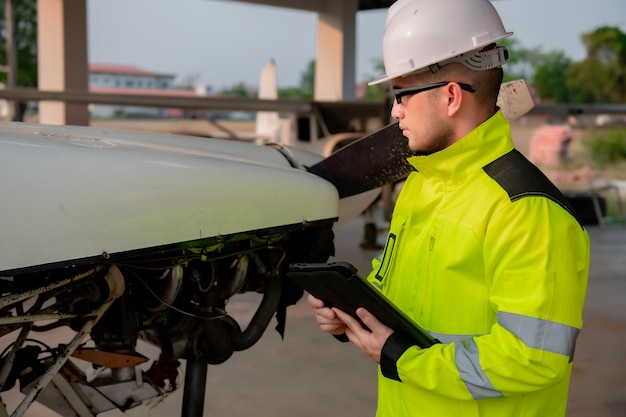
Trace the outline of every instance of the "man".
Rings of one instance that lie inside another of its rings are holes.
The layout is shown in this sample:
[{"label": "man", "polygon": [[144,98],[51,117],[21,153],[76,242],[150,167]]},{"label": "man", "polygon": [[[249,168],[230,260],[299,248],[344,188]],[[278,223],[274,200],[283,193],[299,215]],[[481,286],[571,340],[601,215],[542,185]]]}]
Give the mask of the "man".
[{"label": "man", "polygon": [[362,308],[356,311],[369,330],[341,310],[326,308],[321,300],[308,296],[321,329],[341,339],[348,339],[379,364],[379,394],[377,416],[561,416],[565,414],[575,341],[582,324],[582,312],[589,269],[589,238],[567,201],[542,173],[513,148],[509,124],[495,105],[508,52],[496,43],[509,35],[489,0],[398,0],[388,11],[383,46],[386,75],[372,83],[391,81],[395,98],[392,112],[415,154],[408,161],[417,169],[409,175],[397,201],[382,258],[374,260],[368,280],[441,343],[424,350],[403,339]]}]

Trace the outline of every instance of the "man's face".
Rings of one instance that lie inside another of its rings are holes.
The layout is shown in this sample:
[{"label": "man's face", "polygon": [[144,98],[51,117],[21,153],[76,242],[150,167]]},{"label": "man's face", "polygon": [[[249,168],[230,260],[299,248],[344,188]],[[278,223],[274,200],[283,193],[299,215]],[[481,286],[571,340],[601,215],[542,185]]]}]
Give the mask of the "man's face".
[{"label": "man's face", "polygon": [[[405,95],[399,99],[400,103],[394,100],[391,116],[397,119],[404,135],[408,140],[408,146],[414,152],[422,154],[430,154],[444,149],[453,142],[453,133],[450,120],[447,116],[446,108],[447,102],[446,84],[424,91]],[[419,86],[431,84],[431,81],[426,81],[418,74],[392,80],[392,85],[395,89]]]}]

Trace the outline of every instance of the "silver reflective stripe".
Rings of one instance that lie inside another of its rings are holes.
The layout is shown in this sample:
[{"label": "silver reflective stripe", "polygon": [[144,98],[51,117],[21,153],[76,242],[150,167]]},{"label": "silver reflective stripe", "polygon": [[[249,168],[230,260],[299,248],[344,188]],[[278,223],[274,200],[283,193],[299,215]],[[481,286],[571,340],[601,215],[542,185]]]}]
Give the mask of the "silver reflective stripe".
[{"label": "silver reflective stripe", "polygon": [[455,343],[455,361],[461,377],[472,396],[475,400],[488,398],[503,397],[502,393],[496,390],[480,366],[478,349],[473,339],[466,339]]},{"label": "silver reflective stripe", "polygon": [[480,334],[449,334],[439,333],[428,331],[429,334],[434,338],[438,340],[442,343],[447,344],[463,341],[468,339],[472,339],[473,337],[480,336]]},{"label": "silver reflective stripe", "polygon": [[579,332],[577,328],[555,322],[507,312],[498,312],[498,323],[503,327],[520,339],[529,347],[559,354],[567,356],[571,358],[573,354],[575,342]]}]

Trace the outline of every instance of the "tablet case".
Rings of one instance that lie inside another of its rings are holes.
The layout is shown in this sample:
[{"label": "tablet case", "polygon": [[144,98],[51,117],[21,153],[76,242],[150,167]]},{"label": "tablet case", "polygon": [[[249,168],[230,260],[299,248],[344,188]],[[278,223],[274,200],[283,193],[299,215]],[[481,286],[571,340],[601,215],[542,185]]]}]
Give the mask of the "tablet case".
[{"label": "tablet case", "polygon": [[354,266],[347,262],[336,262],[332,263],[299,263],[291,264],[287,276],[295,283],[315,297],[324,301],[327,306],[338,308],[356,318],[366,328],[356,314],[357,308],[362,307],[369,311],[381,322],[395,331],[400,332],[414,341],[416,345],[425,348],[438,342],[376,289],[362,276]]}]

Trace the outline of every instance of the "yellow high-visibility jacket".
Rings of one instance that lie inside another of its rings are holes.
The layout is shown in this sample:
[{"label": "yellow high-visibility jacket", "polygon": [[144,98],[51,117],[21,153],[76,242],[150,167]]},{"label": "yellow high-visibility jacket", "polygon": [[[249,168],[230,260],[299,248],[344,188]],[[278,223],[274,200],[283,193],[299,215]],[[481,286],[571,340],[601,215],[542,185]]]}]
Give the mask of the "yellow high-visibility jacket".
[{"label": "yellow high-visibility jacket", "polygon": [[578,222],[569,203],[539,170],[514,149],[508,123],[499,110],[494,116],[452,146],[431,155],[410,157],[409,161],[417,171],[411,173],[404,185],[395,206],[386,245],[381,257],[373,261],[373,269],[368,279],[407,314],[443,343],[422,350],[395,333],[385,343],[379,368],[378,417],[421,416],[491,416],[498,417],[561,416],[565,414],[575,341],[580,329],[589,268],[589,237],[582,224]]}]

